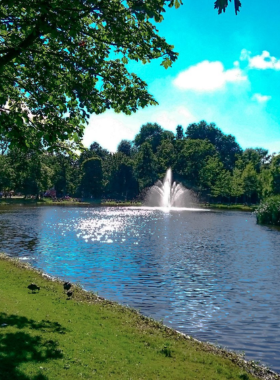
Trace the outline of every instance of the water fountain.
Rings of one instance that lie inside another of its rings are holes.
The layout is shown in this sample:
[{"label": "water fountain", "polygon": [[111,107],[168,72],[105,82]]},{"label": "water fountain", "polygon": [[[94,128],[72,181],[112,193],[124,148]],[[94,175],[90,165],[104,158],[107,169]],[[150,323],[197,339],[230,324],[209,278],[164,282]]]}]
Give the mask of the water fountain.
[{"label": "water fountain", "polygon": [[144,204],[147,206],[156,207],[162,207],[166,208],[177,207],[191,207],[195,202],[195,198],[191,191],[187,189],[180,183],[172,182],[172,171],[170,167],[167,171],[163,181],[157,181],[155,185],[151,187],[146,196]]}]

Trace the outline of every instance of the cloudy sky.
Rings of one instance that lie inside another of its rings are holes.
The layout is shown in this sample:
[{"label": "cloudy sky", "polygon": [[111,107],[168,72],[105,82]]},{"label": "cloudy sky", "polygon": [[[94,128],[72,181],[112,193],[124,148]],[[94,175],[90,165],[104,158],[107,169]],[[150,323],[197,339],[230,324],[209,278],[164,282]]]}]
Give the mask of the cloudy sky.
[{"label": "cloudy sky", "polygon": [[148,122],[158,122],[164,129],[175,131],[178,124],[186,128],[189,123],[204,120],[214,123],[226,133],[232,133],[242,147],[262,147],[274,152],[280,151],[280,27],[279,19],[280,9],[280,0],[273,0],[269,2],[242,0],[241,12],[235,17],[233,3],[229,5],[227,12],[218,16],[213,7],[214,0],[205,0],[195,1],[185,0],[183,5],[177,10],[168,8],[163,22],[157,25],[161,36],[165,37],[168,43],[175,45],[175,49],[180,55],[173,67],[166,70],[156,61],[146,65],[131,62],[128,69],[134,72],[147,82],[149,90],[160,105],[146,108],[131,116],[127,116],[109,111],[101,115],[92,115],[84,136],[84,143],[87,147],[95,140],[110,151],[115,151],[121,139],[132,140],[142,125]]}]

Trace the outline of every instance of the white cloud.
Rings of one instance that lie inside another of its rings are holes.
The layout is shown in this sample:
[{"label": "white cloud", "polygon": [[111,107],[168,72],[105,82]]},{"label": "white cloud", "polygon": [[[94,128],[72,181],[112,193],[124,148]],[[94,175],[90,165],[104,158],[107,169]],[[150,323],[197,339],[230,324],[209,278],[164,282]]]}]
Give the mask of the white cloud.
[{"label": "white cloud", "polygon": [[116,151],[119,142],[123,139],[133,140],[135,136],[139,131],[142,125],[148,122],[154,123],[158,123],[163,129],[175,132],[176,128],[178,124],[186,125],[197,120],[197,118],[183,105],[177,106],[172,103],[167,108],[166,104],[155,107],[150,107],[144,110],[140,110],[135,114],[128,116],[123,114],[119,114],[109,111],[101,115],[92,115],[88,125],[85,130],[83,141],[84,144],[87,148],[92,142],[96,141],[103,147],[112,152]]},{"label": "white cloud", "polygon": [[245,61],[250,59],[251,53],[251,52],[246,49],[242,49],[241,51],[240,58],[241,61]]},{"label": "white cloud", "polygon": [[271,56],[269,52],[267,51],[263,51],[261,55],[258,55],[251,57],[251,52],[245,49],[244,48],[241,52],[240,60],[247,61],[249,63],[248,67],[252,69],[256,69],[265,70],[267,69],[280,70],[280,60],[275,57]]},{"label": "white cloud", "polygon": [[252,100],[254,100],[260,103],[265,103],[271,99],[271,96],[266,95],[262,95],[258,93],[256,93],[252,96]]},{"label": "white cloud", "polygon": [[195,121],[197,120],[195,117],[185,106],[182,105],[180,106],[165,110],[158,110],[150,119],[154,121],[152,122],[156,122],[164,128],[164,129],[173,131],[174,132],[177,126],[177,125],[181,124],[185,125]]},{"label": "white cloud", "polygon": [[245,81],[247,80],[247,77],[235,63],[235,68],[227,70],[225,70],[223,64],[219,61],[212,62],[208,61],[203,61],[194,66],[192,66],[186,70],[181,72],[175,79],[173,83],[176,87],[185,90],[191,90],[201,92],[210,92],[218,90],[223,88],[227,83],[232,82],[230,83]]},{"label": "white cloud", "polygon": [[112,152],[116,150],[118,143],[123,139],[133,140],[134,134],[132,127],[126,119],[127,117],[122,114],[115,114],[112,112],[108,112],[101,115],[92,115],[89,122],[89,125],[86,127],[83,140],[84,145],[88,147],[92,142],[96,141],[103,147],[107,149]]}]

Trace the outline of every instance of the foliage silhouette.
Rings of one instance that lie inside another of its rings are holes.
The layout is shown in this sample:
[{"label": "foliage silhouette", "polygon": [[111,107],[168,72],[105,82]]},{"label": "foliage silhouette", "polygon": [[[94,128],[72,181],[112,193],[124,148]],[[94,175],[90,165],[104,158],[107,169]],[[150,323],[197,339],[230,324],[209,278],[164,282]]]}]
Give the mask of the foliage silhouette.
[{"label": "foliage silhouette", "polygon": [[[216,9],[218,10],[218,14],[222,14],[221,13],[226,11],[226,9],[228,6],[228,0],[217,0],[214,3],[214,9]],[[235,15],[236,14],[237,16],[237,14],[240,10],[241,5],[241,1],[239,0],[234,0]],[[229,0],[230,1],[232,0]]]}]

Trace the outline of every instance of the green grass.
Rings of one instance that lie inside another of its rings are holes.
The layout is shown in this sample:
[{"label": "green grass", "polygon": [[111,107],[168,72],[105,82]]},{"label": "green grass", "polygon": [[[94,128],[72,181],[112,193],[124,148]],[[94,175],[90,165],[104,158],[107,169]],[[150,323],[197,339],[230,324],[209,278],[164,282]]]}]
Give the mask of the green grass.
[{"label": "green grass", "polygon": [[105,201],[100,203],[102,204],[100,205],[105,206],[111,206],[109,207],[122,206],[128,207],[131,206],[140,206],[142,205],[141,202],[137,202],[123,201],[115,202],[117,201]]},{"label": "green grass", "polygon": [[30,204],[34,205],[38,203],[39,202],[35,199],[24,199],[23,197],[19,197],[17,198],[0,198],[0,205],[17,205],[21,204],[32,205]]},{"label": "green grass", "polygon": [[[121,379],[203,379],[208,380],[231,379],[256,379],[245,370],[253,371],[254,366],[244,364],[240,356],[194,340],[183,336],[155,321],[142,316],[133,310],[102,299],[92,293],[88,293],[76,286],[74,290],[74,298],[69,301],[63,291],[62,282],[52,281],[33,269],[29,269],[23,264],[9,260],[2,254],[0,261],[0,379],[4,380]],[[33,294],[26,288],[32,281],[41,287],[40,291]]]},{"label": "green grass", "polygon": [[257,207],[256,205],[248,206],[247,206],[240,204],[227,205],[225,204],[206,204],[208,205],[202,204],[201,207],[215,209],[222,209],[233,210],[248,211],[253,212]]},{"label": "green grass", "polygon": [[25,199],[22,197],[17,198],[6,198],[8,199],[2,198],[0,200],[0,206],[3,205],[34,205],[57,206],[94,206],[122,207],[121,206],[125,207],[132,206],[141,206],[141,202],[119,201],[102,201],[90,200],[86,199],[86,200],[81,202],[70,200],[53,201],[52,199],[46,198],[38,200],[34,199]]},{"label": "green grass", "polygon": [[60,201],[53,201],[50,199],[42,199],[44,200],[39,200],[37,203],[37,205],[54,206],[89,206],[92,204],[89,202],[83,202],[62,200]]}]

